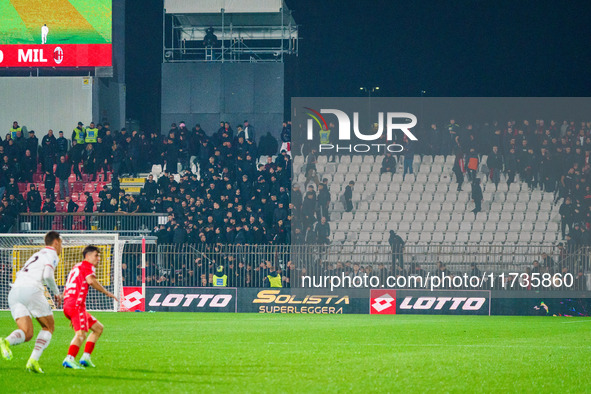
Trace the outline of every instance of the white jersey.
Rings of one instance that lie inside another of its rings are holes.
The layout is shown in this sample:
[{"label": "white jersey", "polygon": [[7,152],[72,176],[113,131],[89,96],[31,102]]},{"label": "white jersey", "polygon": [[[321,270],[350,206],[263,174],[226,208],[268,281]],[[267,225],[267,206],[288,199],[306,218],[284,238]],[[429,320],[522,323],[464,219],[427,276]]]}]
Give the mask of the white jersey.
[{"label": "white jersey", "polygon": [[50,247],[45,247],[31,256],[31,257],[25,264],[21,270],[17,273],[13,288],[18,287],[35,287],[44,290],[44,286],[43,273],[46,266],[50,267],[55,271],[59,262],[59,258],[56,251]]},{"label": "white jersey", "polygon": [[42,26],[41,29],[42,35],[48,35],[49,29],[47,26]]}]

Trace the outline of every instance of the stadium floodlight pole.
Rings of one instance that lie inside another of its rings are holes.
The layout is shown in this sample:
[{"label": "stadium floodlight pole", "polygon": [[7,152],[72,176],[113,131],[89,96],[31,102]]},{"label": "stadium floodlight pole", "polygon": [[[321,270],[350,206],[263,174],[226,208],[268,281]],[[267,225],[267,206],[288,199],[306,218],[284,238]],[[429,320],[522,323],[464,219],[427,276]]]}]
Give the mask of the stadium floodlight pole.
[{"label": "stadium floodlight pole", "polygon": [[145,301],[146,293],[146,242],[145,237],[142,237],[142,296]]}]

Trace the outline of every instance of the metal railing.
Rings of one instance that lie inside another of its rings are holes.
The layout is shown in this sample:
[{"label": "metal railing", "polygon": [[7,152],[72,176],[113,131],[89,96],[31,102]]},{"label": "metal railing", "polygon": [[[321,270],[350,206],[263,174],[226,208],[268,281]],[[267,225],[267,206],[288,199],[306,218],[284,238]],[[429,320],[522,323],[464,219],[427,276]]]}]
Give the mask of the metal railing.
[{"label": "metal railing", "polygon": [[[385,284],[386,277],[413,276],[430,277],[442,275],[443,270],[447,276],[477,275],[486,279],[478,288],[503,290],[499,281],[513,280],[513,274],[519,274],[518,283],[512,286],[513,290],[588,290],[591,250],[587,247],[560,250],[552,245],[496,245],[492,246],[422,245],[407,245],[402,252],[394,253],[389,245],[338,246],[320,245],[215,245],[193,244],[168,244],[164,245],[153,245],[147,252],[147,286],[211,286],[213,273],[221,266],[228,277],[228,286],[239,287],[264,287],[268,285],[267,275],[274,270],[282,277],[284,287],[302,287],[302,276],[323,277],[333,275],[353,277],[365,274],[379,277]],[[127,246],[123,256],[123,278],[126,285],[141,285],[141,251],[136,244],[135,249]],[[523,276],[541,275],[571,274],[573,283],[569,286],[546,282],[544,286],[523,286]],[[397,287],[414,287],[410,285]]]},{"label": "metal railing", "polygon": [[17,229],[21,232],[45,232],[49,230],[68,231],[103,232],[116,232],[120,234],[130,236],[148,234],[159,224],[165,224],[168,220],[167,214],[147,213],[62,213],[20,213],[17,219]]}]

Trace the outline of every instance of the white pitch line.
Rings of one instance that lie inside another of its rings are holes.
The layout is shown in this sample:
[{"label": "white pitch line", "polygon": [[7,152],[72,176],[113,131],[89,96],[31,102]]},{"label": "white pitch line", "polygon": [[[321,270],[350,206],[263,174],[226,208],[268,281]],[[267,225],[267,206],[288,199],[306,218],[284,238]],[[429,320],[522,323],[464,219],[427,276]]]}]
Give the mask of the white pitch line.
[{"label": "white pitch line", "polygon": [[574,321],[562,322],[563,324],[576,323],[586,323],[591,322],[591,320],[581,320],[577,321]]}]

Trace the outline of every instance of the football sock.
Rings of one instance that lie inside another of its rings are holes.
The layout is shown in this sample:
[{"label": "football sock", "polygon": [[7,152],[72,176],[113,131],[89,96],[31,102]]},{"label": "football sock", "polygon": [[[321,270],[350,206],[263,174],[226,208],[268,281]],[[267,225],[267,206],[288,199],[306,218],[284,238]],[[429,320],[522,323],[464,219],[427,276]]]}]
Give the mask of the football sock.
[{"label": "football sock", "polygon": [[90,357],[94,349],[95,343],[93,342],[86,342],[84,352],[83,357]]},{"label": "football sock", "polygon": [[49,344],[53,334],[48,331],[41,330],[38,335],[36,340],[34,349],[31,355],[31,358],[38,361],[44,350]]},{"label": "football sock", "polygon": [[68,357],[71,357],[73,360],[76,357],[79,351],[79,346],[77,346],[73,344],[71,344],[68,351]]},{"label": "football sock", "polygon": [[20,329],[16,329],[18,330],[13,331],[6,339],[9,343],[11,346],[18,345],[24,342],[25,340],[25,332]]}]

